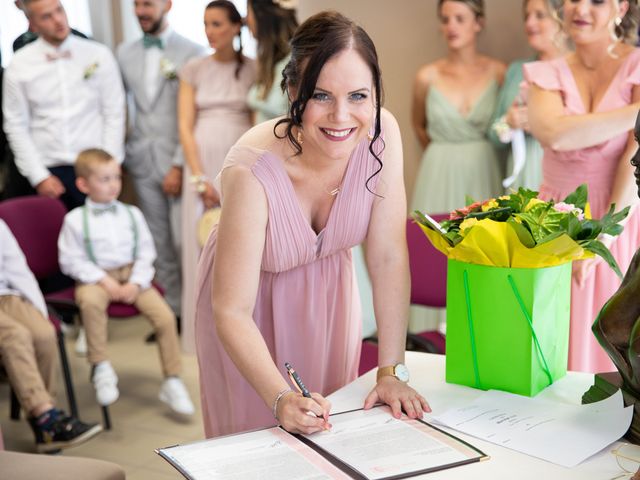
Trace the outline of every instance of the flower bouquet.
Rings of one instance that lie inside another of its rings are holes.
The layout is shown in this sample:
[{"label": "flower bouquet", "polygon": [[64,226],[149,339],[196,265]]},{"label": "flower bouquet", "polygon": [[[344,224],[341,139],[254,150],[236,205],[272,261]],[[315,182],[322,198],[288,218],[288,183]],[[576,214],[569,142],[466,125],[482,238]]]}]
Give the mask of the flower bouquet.
[{"label": "flower bouquet", "polygon": [[571,284],[571,261],[599,255],[621,276],[617,263],[601,238],[620,234],[623,228],[619,223],[628,215],[629,207],[616,213],[614,204],[601,219],[592,219],[587,199],[587,186],[583,184],[562,201],[542,201],[536,192],[522,188],[511,194],[481,202],[468,201],[466,207],[452,211],[448,220],[438,223],[419,211],[414,212],[413,216],[433,245],[448,257],[447,284],[447,340],[446,381],[484,389],[498,389],[531,396],[565,375],[567,365]]},{"label": "flower bouquet", "polygon": [[439,224],[417,210],[413,216],[435,247],[444,253],[448,258],[475,264],[520,268],[534,268],[558,265],[569,261],[588,258],[599,254],[622,279],[622,274],[616,261],[600,238],[605,235],[618,236],[624,228],[619,224],[628,214],[629,207],[614,213],[615,205],[599,220],[591,218],[587,197],[587,186],[583,184],[561,202],[545,201],[537,198],[538,192],[522,188],[511,194],[481,202],[474,202],[451,213],[449,219]]}]

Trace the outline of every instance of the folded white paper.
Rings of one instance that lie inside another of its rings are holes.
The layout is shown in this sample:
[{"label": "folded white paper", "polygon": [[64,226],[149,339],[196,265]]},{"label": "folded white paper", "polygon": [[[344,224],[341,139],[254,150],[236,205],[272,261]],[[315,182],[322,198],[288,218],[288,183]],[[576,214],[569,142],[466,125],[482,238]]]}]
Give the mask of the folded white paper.
[{"label": "folded white paper", "polygon": [[496,444],[567,467],[573,467],[617,440],[625,434],[631,423],[633,412],[633,406],[624,407],[622,395],[620,391],[603,401],[586,405],[572,405],[525,397],[498,391],[488,391],[471,403],[461,407],[453,409],[433,418],[437,422],[454,429]]}]

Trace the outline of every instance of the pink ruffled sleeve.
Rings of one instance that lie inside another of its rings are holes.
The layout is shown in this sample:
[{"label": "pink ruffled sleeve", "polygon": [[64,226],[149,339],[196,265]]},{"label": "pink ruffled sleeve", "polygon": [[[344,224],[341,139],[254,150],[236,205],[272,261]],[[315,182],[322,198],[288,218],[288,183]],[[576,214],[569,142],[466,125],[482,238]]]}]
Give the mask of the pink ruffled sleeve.
[{"label": "pink ruffled sleeve", "polygon": [[634,85],[640,85],[640,48],[636,48],[630,53],[630,57],[628,61],[625,66],[627,70],[623,76],[628,83]]},{"label": "pink ruffled sleeve", "polygon": [[529,85],[533,84],[545,90],[562,90],[562,84],[560,76],[560,66],[558,61],[563,59],[557,59],[559,60],[547,61],[539,61],[527,63],[523,65],[523,71],[525,80],[529,83]]}]

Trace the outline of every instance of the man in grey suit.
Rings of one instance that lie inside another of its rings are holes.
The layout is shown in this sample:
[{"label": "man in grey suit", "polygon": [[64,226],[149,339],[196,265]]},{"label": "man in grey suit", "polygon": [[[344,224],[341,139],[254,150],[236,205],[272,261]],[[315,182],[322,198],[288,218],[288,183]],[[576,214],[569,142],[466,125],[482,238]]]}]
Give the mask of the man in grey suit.
[{"label": "man in grey suit", "polygon": [[166,16],[172,5],[171,0],[134,0],[135,15],[145,36],[135,41],[119,46],[117,56],[129,99],[131,127],[127,137],[125,165],[133,178],[140,207],[149,225],[157,251],[156,269],[158,281],[166,291],[166,299],[176,314],[180,316],[181,290],[180,245],[180,201],[183,159],[177,127],[177,101],[178,83],[177,72],[190,58],[206,54],[205,48],[185,38],[170,29]]}]

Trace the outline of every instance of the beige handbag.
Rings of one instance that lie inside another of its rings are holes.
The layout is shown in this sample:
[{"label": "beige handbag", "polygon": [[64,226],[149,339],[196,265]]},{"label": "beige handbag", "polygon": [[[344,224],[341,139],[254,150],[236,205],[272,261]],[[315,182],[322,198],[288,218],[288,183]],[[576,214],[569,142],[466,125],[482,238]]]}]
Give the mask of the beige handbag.
[{"label": "beige handbag", "polygon": [[221,207],[215,207],[205,211],[199,220],[197,224],[197,239],[199,244],[201,248],[204,247],[213,228],[219,221],[221,211]]}]

